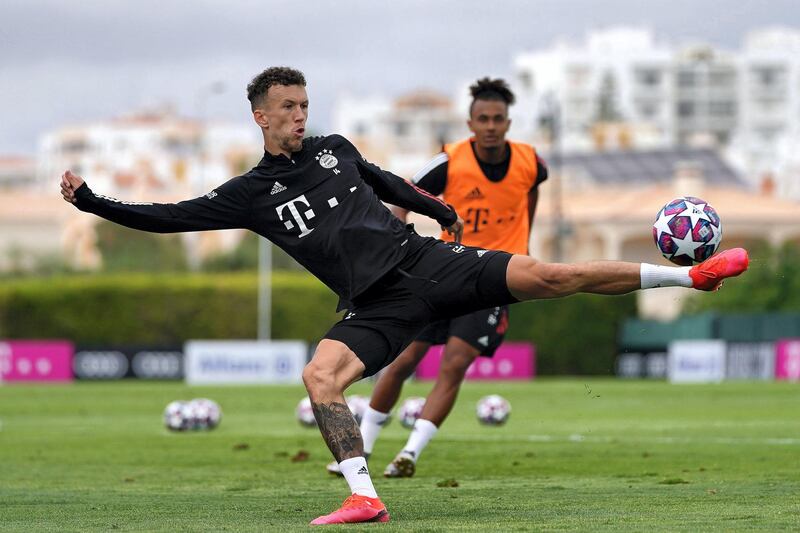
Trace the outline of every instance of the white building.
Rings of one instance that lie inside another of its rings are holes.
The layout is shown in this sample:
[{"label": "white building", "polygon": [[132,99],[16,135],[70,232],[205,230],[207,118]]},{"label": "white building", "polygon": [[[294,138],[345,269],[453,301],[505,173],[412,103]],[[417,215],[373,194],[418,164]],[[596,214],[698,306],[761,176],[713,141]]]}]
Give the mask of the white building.
[{"label": "white building", "polygon": [[393,100],[380,97],[362,98],[346,95],[338,99],[333,112],[333,130],[351,140],[367,159],[399,175],[409,178],[419,170],[445,143],[464,137],[469,133],[466,124],[466,113],[458,111],[449,97],[430,90],[417,90]]},{"label": "white building", "polygon": [[67,168],[84,177],[96,192],[139,200],[148,195],[157,194],[185,194],[198,195],[248,169],[260,158],[262,142],[257,127],[206,122],[178,117],[166,109],[165,111],[137,113],[95,123],[62,127],[45,135],[40,144],[38,173],[40,182],[47,186]]},{"label": "white building", "polygon": [[0,156],[0,189],[6,190],[11,189],[29,188],[35,184],[36,168],[36,160],[32,157],[7,155],[5,156]]},{"label": "white building", "polygon": [[800,143],[800,31],[778,28],[771,28],[753,32],[748,35],[740,58],[740,71],[739,98],[742,103],[740,126],[731,148],[732,154],[740,165],[748,170],[759,180],[771,179],[776,182],[778,193],[796,199],[800,199],[800,161],[796,151]]},{"label": "white building", "polygon": [[[237,125],[198,121],[179,117],[167,110],[155,112],[143,112],[83,125],[65,126],[47,134],[41,139],[38,163],[37,178],[42,194],[57,195],[57,183],[64,170],[69,169],[83,177],[94,192],[132,201],[173,202],[202,195],[225,181],[250,169],[263,155],[263,143],[258,128],[253,125]],[[61,253],[77,266],[92,268],[100,265],[94,246],[93,228],[96,218],[75,211],[74,217],[91,219],[91,223],[59,225],[63,234]],[[241,238],[242,231],[229,231],[183,234],[191,265],[198,265],[201,257],[231,249]]]},{"label": "white building", "polygon": [[519,55],[514,60],[515,77],[520,88],[520,105],[527,109],[526,135],[533,140],[542,139],[542,121],[555,107],[560,111],[561,147],[568,151],[626,148],[655,148],[679,145],[728,146],[730,158],[756,187],[766,177],[776,180],[779,191],[800,199],[796,161],[783,161],[783,153],[792,158],[793,151],[784,146],[796,146],[800,130],[800,31],[776,28],[749,33],[741,51],[728,51],[706,44],[676,46],[659,42],[649,29],[615,28],[591,33],[580,43],[557,43],[549,48]]},{"label": "white building", "polygon": [[525,115],[531,118],[524,129],[528,136],[535,140],[545,118],[557,106],[560,114],[561,138],[562,147],[567,150],[593,150],[598,147],[626,145],[630,132],[620,131],[614,140],[604,138],[603,131],[594,127],[602,123],[624,123],[635,130],[641,130],[642,135],[636,137],[638,146],[651,148],[670,145],[674,135],[674,115],[668,105],[673,99],[674,86],[670,67],[674,54],[670,46],[657,42],[651,31],[644,29],[619,28],[589,34],[585,42],[578,44],[559,42],[548,49],[522,54],[514,59],[515,76],[519,90],[519,107],[526,109]]}]

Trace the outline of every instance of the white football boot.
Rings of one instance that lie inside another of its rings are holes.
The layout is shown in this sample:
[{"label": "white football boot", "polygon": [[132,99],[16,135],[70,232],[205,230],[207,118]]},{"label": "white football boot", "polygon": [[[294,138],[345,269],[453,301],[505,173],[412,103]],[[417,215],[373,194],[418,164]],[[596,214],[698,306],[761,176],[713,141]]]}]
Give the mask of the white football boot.
[{"label": "white football boot", "polygon": [[384,471],[384,476],[390,478],[413,477],[416,468],[415,463],[416,460],[414,452],[402,450],[395,458],[392,462],[388,464]]}]

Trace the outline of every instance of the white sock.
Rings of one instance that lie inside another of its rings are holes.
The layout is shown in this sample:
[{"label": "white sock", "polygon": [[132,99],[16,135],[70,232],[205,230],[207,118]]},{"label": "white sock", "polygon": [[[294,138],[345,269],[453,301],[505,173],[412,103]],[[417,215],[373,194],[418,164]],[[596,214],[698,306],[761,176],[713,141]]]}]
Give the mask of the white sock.
[{"label": "white sock", "polygon": [[693,284],[692,280],[689,274],[690,267],[672,267],[642,263],[640,268],[641,286],[642,289],[677,286],[691,288]]},{"label": "white sock", "polygon": [[438,430],[437,426],[428,420],[421,419],[417,419],[415,423],[411,434],[403,451],[411,454],[414,461],[418,459],[422,451],[436,434]]},{"label": "white sock", "polygon": [[375,490],[367,467],[367,463],[365,457],[356,457],[341,461],[339,464],[340,469],[350,488],[352,494],[357,494],[373,498],[377,498],[377,494]]},{"label": "white sock", "polygon": [[368,406],[362,417],[362,421],[360,425],[360,429],[362,436],[364,451],[367,455],[371,454],[375,443],[386,421],[389,417],[389,413],[383,413]]}]

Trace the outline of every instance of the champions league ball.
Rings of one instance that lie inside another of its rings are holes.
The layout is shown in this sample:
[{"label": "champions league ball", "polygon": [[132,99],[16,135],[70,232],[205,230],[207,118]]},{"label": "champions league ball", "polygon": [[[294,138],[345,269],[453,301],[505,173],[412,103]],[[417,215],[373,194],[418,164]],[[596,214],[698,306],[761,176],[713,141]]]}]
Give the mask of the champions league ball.
[{"label": "champions league ball", "polygon": [[352,395],[346,398],[346,402],[358,425],[360,425],[364,414],[369,404],[369,399],[366,397],[358,395]]},{"label": "champions league ball", "polygon": [[202,398],[192,400],[188,402],[184,401],[175,401],[171,402],[166,406],[163,416],[165,426],[170,430],[175,431],[200,430],[208,430],[213,429],[221,422],[222,412],[218,404],[211,400]]},{"label": "champions league ball", "polygon": [[222,417],[222,411],[218,404],[212,400],[203,398],[198,398],[189,402],[189,407],[192,417],[192,429],[211,430],[218,426]]},{"label": "champions league ball", "polygon": [[485,425],[502,425],[508,420],[511,410],[510,403],[499,395],[490,395],[482,398],[477,402],[476,413],[479,422]]},{"label": "champions league ball", "polygon": [[413,428],[415,422],[422,412],[425,402],[425,398],[419,397],[410,397],[403,402],[398,412],[398,419],[403,426],[409,429]]},{"label": "champions league ball", "polygon": [[310,400],[308,397],[304,397],[298,404],[295,411],[296,417],[300,424],[305,427],[315,427],[317,423],[316,422]]},{"label": "champions league ball", "polygon": [[163,416],[165,426],[170,430],[175,431],[185,431],[192,428],[193,419],[189,403],[184,401],[172,401],[166,407]]},{"label": "champions league ball", "polygon": [[659,212],[653,225],[653,235],[655,242],[663,256],[670,261],[681,266],[690,266],[701,262],[712,256],[717,250],[721,242],[722,234],[721,221],[715,209],[699,198],[693,197],[681,197],[673,200],[666,204]]}]

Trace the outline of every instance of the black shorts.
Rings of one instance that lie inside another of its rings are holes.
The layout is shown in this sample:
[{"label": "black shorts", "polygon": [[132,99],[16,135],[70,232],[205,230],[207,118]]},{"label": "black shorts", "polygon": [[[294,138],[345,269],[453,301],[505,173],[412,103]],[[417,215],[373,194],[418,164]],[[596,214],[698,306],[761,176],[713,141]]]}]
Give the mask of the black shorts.
[{"label": "black shorts", "polygon": [[512,254],[443,242],[436,239],[414,235],[410,238],[422,244],[362,294],[353,299],[351,306],[324,337],[342,342],[348,346],[366,366],[364,377],[372,375],[393,361],[406,346],[431,322],[455,317],[483,309],[506,305],[517,302],[507,289],[506,270]]},{"label": "black shorts", "polygon": [[457,337],[478,350],[480,355],[486,357],[492,357],[504,338],[508,326],[509,312],[509,306],[505,305],[481,310],[454,318],[437,321],[425,327],[415,340],[435,345],[445,344],[450,337]]}]

